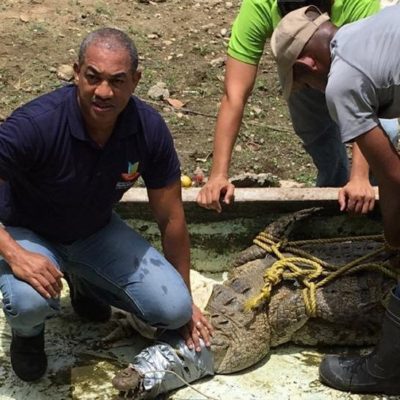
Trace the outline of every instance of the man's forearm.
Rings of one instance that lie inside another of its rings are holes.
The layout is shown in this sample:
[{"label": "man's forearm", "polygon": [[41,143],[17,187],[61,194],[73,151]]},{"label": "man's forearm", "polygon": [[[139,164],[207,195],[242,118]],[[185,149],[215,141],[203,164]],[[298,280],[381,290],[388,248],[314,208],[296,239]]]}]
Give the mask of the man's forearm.
[{"label": "man's forearm", "polygon": [[189,290],[191,290],[190,281],[190,242],[187,227],[184,218],[179,220],[169,221],[163,229],[161,229],[163,251],[166,258],[177,270],[181,275]]},{"label": "man's forearm", "polygon": [[233,150],[233,147],[236,141],[239,132],[242,119],[243,116],[244,104],[232,104],[224,94],[221,104],[217,119],[217,120],[214,138],[213,161],[211,172],[211,176],[223,176],[227,178]]},{"label": "man's forearm", "polygon": [[20,245],[16,242],[2,226],[0,229],[0,254],[6,261],[12,269],[12,264],[14,259],[18,256],[22,249]]},{"label": "man's forearm", "polygon": [[369,179],[369,166],[367,161],[363,155],[358,145],[354,142],[352,148],[352,165],[350,177],[350,180],[355,179]]},{"label": "man's forearm", "polygon": [[226,69],[224,85],[224,94],[222,98],[217,120],[214,138],[214,143],[213,164],[211,172],[211,176],[221,176],[227,178],[231,158],[233,149],[240,127],[243,115],[244,108],[253,88],[257,73],[258,66],[244,63],[229,56],[227,56]]},{"label": "man's forearm", "polygon": [[385,237],[389,245],[400,248],[400,226],[399,222],[400,212],[400,185],[380,185],[379,190],[380,206],[383,218],[384,231]]},{"label": "man's forearm", "polygon": [[[7,262],[11,267],[12,261],[15,257],[22,249],[20,245],[13,239],[5,229],[3,224],[0,221],[0,254]],[[0,178],[0,184],[2,184],[6,181]]]},{"label": "man's forearm", "polygon": [[380,208],[382,213],[385,236],[389,244],[396,247],[400,246],[400,226],[399,222],[400,216],[400,158],[398,153],[391,143],[387,136],[379,126],[378,126],[358,137],[357,142],[379,183],[379,194]]}]

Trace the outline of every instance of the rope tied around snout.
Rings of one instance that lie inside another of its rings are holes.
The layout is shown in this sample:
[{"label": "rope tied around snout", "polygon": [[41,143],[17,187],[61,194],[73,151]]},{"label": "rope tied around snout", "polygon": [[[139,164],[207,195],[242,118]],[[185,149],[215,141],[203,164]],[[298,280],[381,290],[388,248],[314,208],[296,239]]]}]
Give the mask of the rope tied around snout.
[{"label": "rope tied around snout", "polygon": [[[265,272],[263,278],[265,283],[259,294],[253,298],[248,300],[245,306],[246,309],[253,309],[270,300],[273,288],[283,280],[296,280],[300,285],[307,315],[317,317],[317,289],[326,285],[341,276],[353,274],[360,271],[371,270],[380,272],[391,278],[396,279],[398,274],[385,265],[388,263],[367,262],[372,258],[385,251],[383,235],[356,236],[341,238],[316,239],[297,241],[279,240],[266,232],[260,232],[253,242],[268,253],[275,256],[277,260]],[[345,241],[351,242],[360,241],[371,241],[382,242],[382,246],[377,249],[342,266],[337,267],[324,261],[300,248],[299,246],[307,245],[336,243]],[[283,252],[291,254],[287,257]]]}]

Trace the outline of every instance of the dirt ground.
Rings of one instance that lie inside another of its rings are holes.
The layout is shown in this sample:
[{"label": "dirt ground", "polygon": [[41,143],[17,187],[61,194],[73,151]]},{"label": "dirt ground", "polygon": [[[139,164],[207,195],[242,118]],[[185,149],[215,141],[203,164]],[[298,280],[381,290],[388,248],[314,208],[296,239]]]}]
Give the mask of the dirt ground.
[{"label": "dirt ground", "polygon": [[[122,29],[131,35],[138,47],[143,77],[136,93],[141,98],[150,102],[165,117],[173,134],[184,174],[192,175],[197,166],[207,174],[211,166],[213,130],[223,86],[224,67],[220,61],[225,55],[231,24],[239,8],[239,0],[155,0],[64,0],[3,0],[0,5],[0,34],[2,41],[0,52],[0,119],[4,119],[13,109],[39,95],[65,84],[69,74],[61,80],[59,70],[61,66],[72,65],[75,60],[80,42],[86,33],[100,27],[110,26]],[[299,140],[293,133],[285,102],[280,95],[275,65],[267,48],[260,67],[257,83],[246,110],[241,132],[234,151],[231,176],[244,172],[269,172],[276,175],[281,179],[291,179],[312,185],[315,175],[315,170],[310,159],[303,149]],[[158,82],[164,82],[172,98],[180,101],[186,105],[180,110],[170,106],[165,101],[149,99],[148,90]]]}]

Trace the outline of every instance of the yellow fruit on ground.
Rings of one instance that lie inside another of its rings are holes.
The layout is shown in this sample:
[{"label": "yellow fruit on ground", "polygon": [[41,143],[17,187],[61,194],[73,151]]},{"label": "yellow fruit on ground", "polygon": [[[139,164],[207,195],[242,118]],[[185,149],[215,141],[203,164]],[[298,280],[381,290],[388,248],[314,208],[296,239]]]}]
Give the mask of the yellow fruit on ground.
[{"label": "yellow fruit on ground", "polygon": [[192,181],[190,177],[186,175],[181,175],[181,186],[185,188],[191,187],[192,185]]}]

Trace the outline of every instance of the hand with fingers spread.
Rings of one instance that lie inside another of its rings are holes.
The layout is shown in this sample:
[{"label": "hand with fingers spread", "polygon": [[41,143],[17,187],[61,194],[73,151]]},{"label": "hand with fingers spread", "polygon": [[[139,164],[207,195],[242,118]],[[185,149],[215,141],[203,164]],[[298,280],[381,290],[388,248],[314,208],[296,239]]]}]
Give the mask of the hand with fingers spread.
[{"label": "hand with fingers spread", "polygon": [[185,340],[187,345],[190,349],[194,349],[198,352],[202,351],[201,350],[200,343],[200,338],[202,339],[207,347],[211,347],[211,338],[213,334],[213,330],[212,326],[208,320],[194,303],[192,307],[193,308],[192,319],[188,324],[181,328],[181,333]]},{"label": "hand with fingers spread", "polygon": [[352,179],[343,187],[339,191],[338,200],[340,207],[340,211],[346,211],[358,214],[366,214],[372,211],[374,207],[375,203],[375,192],[368,179]]},{"label": "hand with fingers spread", "polygon": [[28,283],[44,297],[47,298],[55,298],[59,297],[62,287],[61,278],[64,276],[48,258],[40,254],[25,250],[22,248],[15,252],[12,257],[7,260],[14,275],[18,278]]},{"label": "hand with fingers spread", "polygon": [[221,201],[226,204],[230,204],[233,203],[235,186],[224,176],[213,177],[211,176],[208,181],[203,187],[200,191],[197,197],[197,203],[202,207],[215,210],[219,213],[222,211]]}]

